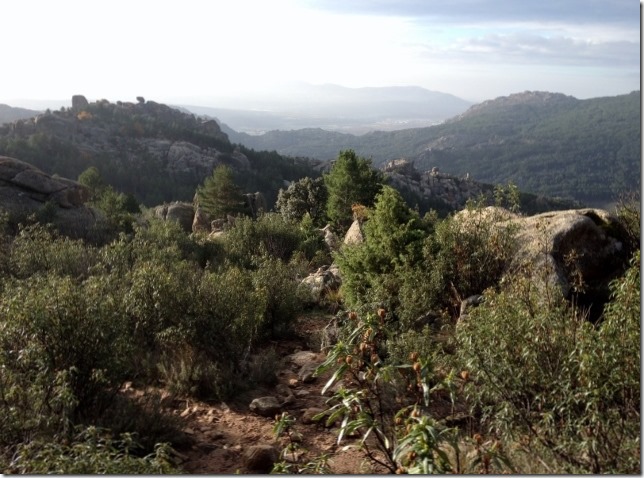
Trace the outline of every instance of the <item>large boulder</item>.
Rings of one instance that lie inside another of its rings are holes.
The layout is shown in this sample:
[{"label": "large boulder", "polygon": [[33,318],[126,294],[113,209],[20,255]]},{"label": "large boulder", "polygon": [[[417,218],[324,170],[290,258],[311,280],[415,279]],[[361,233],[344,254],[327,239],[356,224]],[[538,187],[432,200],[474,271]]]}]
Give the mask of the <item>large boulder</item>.
[{"label": "large boulder", "polygon": [[326,296],[331,292],[339,290],[342,283],[339,270],[336,265],[320,267],[316,272],[309,275],[301,281],[301,286],[305,288],[308,292],[307,296],[304,300],[310,305],[321,305]]},{"label": "large boulder", "polygon": [[211,223],[209,215],[198,205],[196,206],[192,225],[192,232],[211,232]]},{"label": "large boulder", "polygon": [[343,242],[346,245],[361,244],[364,240],[364,236],[362,231],[361,222],[360,220],[354,220],[350,227],[345,235]]},{"label": "large boulder", "polygon": [[466,227],[475,227],[478,221],[492,221],[495,227],[513,231],[516,235],[516,248],[507,270],[508,278],[517,273],[527,274],[538,288],[557,287],[567,299],[574,295],[581,305],[602,304],[608,299],[609,283],[623,272],[629,258],[629,252],[625,242],[626,234],[616,217],[605,210],[597,209],[577,209],[549,212],[527,217],[519,216],[501,208],[489,207],[480,212],[464,210],[454,217]]},{"label": "large boulder", "polygon": [[172,202],[174,203],[160,205],[154,208],[154,216],[165,221],[173,221],[179,224],[185,232],[192,232],[193,222],[195,213],[193,204],[182,202]]},{"label": "large boulder", "polygon": [[104,217],[96,211],[86,206],[85,202],[89,199],[90,193],[89,189],[77,182],[66,178],[51,176],[39,169],[23,161],[10,157],[0,156],[0,209],[9,214],[11,220],[18,222],[22,221],[32,214],[38,214],[46,212],[46,219],[57,227],[60,232],[71,237],[87,238],[90,233],[105,225]]},{"label": "large boulder", "polygon": [[244,195],[246,199],[246,206],[250,214],[253,218],[257,218],[259,215],[267,210],[267,206],[265,198],[263,194],[259,192],[253,193],[248,193]]},{"label": "large boulder", "polygon": [[623,241],[625,237],[624,231],[617,218],[605,210],[597,209],[579,209],[551,212],[513,220],[520,226],[517,234],[518,242],[518,249],[512,265],[513,269],[524,269],[528,266],[536,281],[542,276],[539,271],[544,265],[549,272],[545,280],[560,287],[564,296],[569,297],[571,293],[583,288],[586,295],[607,298],[609,282],[622,273],[628,260],[628,251]]}]

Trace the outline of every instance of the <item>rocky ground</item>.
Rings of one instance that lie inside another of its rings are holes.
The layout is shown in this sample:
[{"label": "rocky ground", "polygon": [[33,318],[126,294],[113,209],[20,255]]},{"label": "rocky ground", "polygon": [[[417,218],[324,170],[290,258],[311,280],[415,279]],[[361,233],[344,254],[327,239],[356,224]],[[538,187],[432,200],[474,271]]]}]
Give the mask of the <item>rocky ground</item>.
[{"label": "rocky ground", "polygon": [[[321,395],[321,390],[326,382],[325,377],[311,377],[312,372],[325,358],[312,340],[329,322],[332,316],[324,314],[309,314],[299,318],[296,327],[296,334],[292,339],[273,344],[280,357],[280,366],[277,385],[270,388],[258,388],[239,395],[227,403],[206,403],[190,399],[172,400],[170,412],[180,417],[184,433],[192,440],[185,448],[178,447],[176,458],[186,472],[193,474],[224,474],[269,472],[271,468],[256,457],[265,454],[274,458],[285,448],[289,441],[285,436],[278,439],[273,432],[276,414],[286,412],[295,419],[291,434],[298,442],[295,456],[290,453],[285,457],[288,462],[300,466],[323,455],[328,455],[328,472],[334,474],[361,474],[384,473],[385,469],[379,469],[369,462],[359,449],[345,446],[358,443],[353,439],[344,439],[341,445],[337,446],[337,428],[327,428],[322,424],[311,420],[311,416],[323,410],[326,398]],[[253,401],[264,397],[273,397],[277,399],[279,410],[271,408],[270,400]],[[130,393],[139,394],[144,393],[130,388]]]}]

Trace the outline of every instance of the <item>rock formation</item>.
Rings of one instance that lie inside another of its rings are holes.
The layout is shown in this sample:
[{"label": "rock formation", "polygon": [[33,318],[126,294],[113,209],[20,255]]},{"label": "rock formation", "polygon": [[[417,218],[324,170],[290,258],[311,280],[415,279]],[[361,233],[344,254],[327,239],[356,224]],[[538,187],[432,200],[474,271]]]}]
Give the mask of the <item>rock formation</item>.
[{"label": "rock formation", "polygon": [[64,178],[50,176],[34,166],[20,160],[0,155],[0,210],[8,213],[12,222],[23,222],[30,214],[37,214],[48,208],[48,219],[64,234],[75,238],[86,237],[95,227],[104,225],[102,216],[92,209],[84,205],[89,198],[90,192],[87,188],[75,181]]},{"label": "rock formation", "polygon": [[192,232],[195,213],[193,205],[189,203],[179,202],[172,202],[174,203],[160,205],[154,208],[154,216],[165,221],[175,221],[181,226],[184,231],[188,232]]},{"label": "rock formation", "polygon": [[73,96],[72,97],[72,109],[76,112],[82,111],[88,107],[89,103],[85,96],[81,95],[75,95]]},{"label": "rock formation", "polygon": [[507,271],[510,275],[517,273],[528,274],[537,287],[558,287],[567,299],[575,295],[580,305],[603,304],[608,298],[608,284],[622,273],[630,256],[624,241],[626,235],[616,217],[602,209],[579,209],[549,212],[527,217],[519,216],[500,208],[488,207],[474,221],[470,221],[469,217],[472,213],[466,210],[459,212],[454,218],[462,221],[465,228],[479,220],[494,221],[495,227],[514,229],[516,236],[516,250]]},{"label": "rock formation", "polygon": [[463,208],[469,199],[473,199],[482,195],[491,194],[494,186],[438,172],[437,168],[421,173],[416,170],[413,163],[404,159],[389,161],[384,168],[385,174],[396,188],[402,187],[407,189],[423,198],[430,198],[442,201],[452,209],[457,210]]}]

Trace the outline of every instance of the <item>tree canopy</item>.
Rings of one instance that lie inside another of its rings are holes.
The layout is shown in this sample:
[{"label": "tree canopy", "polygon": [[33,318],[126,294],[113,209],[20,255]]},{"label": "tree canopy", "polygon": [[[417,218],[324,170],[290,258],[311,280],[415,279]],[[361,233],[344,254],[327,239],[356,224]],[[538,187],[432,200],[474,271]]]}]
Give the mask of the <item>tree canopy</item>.
[{"label": "tree canopy", "polygon": [[207,177],[202,185],[197,188],[197,196],[200,206],[213,218],[219,218],[224,217],[228,214],[240,214],[244,212],[244,197],[239,187],[235,184],[232,169],[224,165],[220,165],[215,168],[211,176]]},{"label": "tree canopy", "polygon": [[371,160],[357,156],[354,150],[341,151],[329,172],[323,178],[328,192],[327,217],[341,229],[346,229],[352,223],[352,206],[357,203],[368,207],[373,205],[375,197],[382,188],[383,180],[383,173],[373,168]]}]

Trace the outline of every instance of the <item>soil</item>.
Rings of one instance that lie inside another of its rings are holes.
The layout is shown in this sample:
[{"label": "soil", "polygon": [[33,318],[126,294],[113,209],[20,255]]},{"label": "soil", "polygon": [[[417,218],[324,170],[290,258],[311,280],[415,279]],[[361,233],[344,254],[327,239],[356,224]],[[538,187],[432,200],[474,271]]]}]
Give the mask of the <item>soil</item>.
[{"label": "soil", "polygon": [[[281,408],[297,420],[291,430],[302,438],[298,448],[297,461],[302,464],[326,454],[330,457],[327,463],[331,474],[369,474],[387,472],[371,465],[362,452],[356,448],[346,448],[346,445],[357,444],[354,440],[343,440],[341,445],[337,446],[337,428],[326,428],[320,423],[302,424],[301,419],[303,412],[311,407],[324,408],[326,398],[321,395],[321,390],[326,382],[325,377],[320,377],[309,383],[298,380],[298,365],[287,363],[286,357],[297,352],[310,350],[311,338],[316,336],[329,322],[332,316],[320,314],[309,314],[298,318],[295,328],[295,336],[291,339],[272,344],[282,358],[283,367],[278,374],[278,382],[273,388],[259,388],[239,395],[229,402],[213,404],[192,400],[174,401],[174,412],[182,419],[184,432],[191,438],[191,445],[186,449],[178,449],[176,458],[185,472],[193,474],[226,474],[249,473],[244,467],[243,454],[252,445],[272,445],[281,451],[288,442],[286,437],[277,440],[274,433],[275,418],[260,416],[250,411],[249,404],[255,398],[272,395],[283,399],[285,389],[292,391],[291,402]],[[316,362],[324,361],[324,354],[314,350]]]},{"label": "soil", "polygon": [[[327,474],[381,474],[390,473],[387,469],[372,462],[359,447],[359,441],[355,438],[343,438],[341,445],[337,443],[338,427],[326,428],[322,422],[303,423],[302,415],[311,408],[324,409],[329,394],[322,396],[321,391],[329,377],[321,376],[306,384],[298,379],[299,365],[288,360],[294,353],[310,351],[306,356],[319,364],[324,360],[324,353],[319,351],[319,340],[315,339],[331,319],[331,314],[304,314],[296,320],[294,338],[270,344],[279,355],[281,367],[277,375],[277,384],[271,388],[261,387],[242,393],[225,403],[207,403],[191,399],[171,400],[171,412],[181,419],[183,431],[188,437],[188,445],[176,448],[176,460],[185,472],[192,474],[223,474],[252,473],[244,467],[244,452],[254,445],[271,445],[281,452],[289,442],[286,437],[276,438],[274,433],[275,417],[263,417],[251,411],[249,405],[253,399],[272,395],[283,401],[281,410],[296,419],[291,431],[301,437],[294,462],[301,466],[323,455],[328,455]],[[292,454],[287,454],[285,459],[293,461]]]}]

